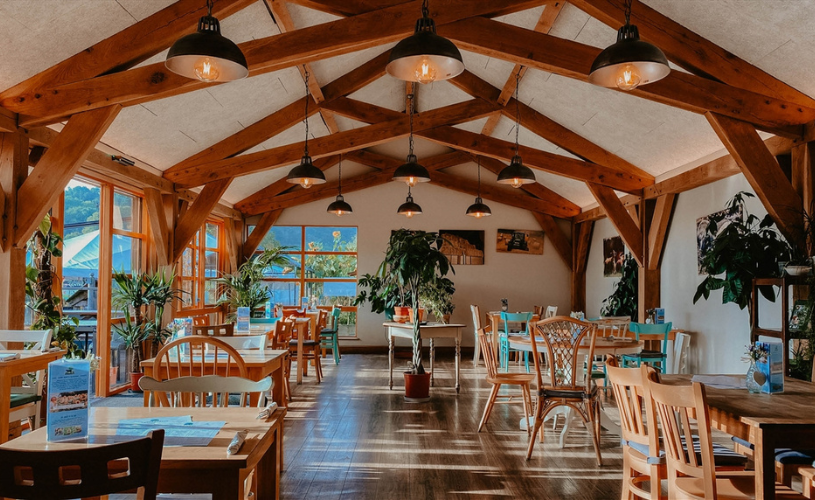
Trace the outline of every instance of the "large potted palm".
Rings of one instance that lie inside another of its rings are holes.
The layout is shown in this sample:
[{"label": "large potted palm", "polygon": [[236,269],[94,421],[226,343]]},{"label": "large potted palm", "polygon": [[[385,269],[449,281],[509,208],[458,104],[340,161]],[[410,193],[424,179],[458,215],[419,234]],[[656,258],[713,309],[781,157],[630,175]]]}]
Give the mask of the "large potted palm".
[{"label": "large potted palm", "polygon": [[[385,257],[376,274],[381,278],[394,280],[405,292],[413,310],[413,318],[419,318],[419,301],[424,287],[454,271],[447,257],[440,250],[442,242],[437,233],[400,229],[391,235]],[[405,373],[406,398],[410,401],[423,401],[429,399],[430,373],[425,372],[422,362],[422,346],[419,321],[414,321],[412,342],[413,350],[413,358],[410,370]]]},{"label": "large potted palm", "polygon": [[223,275],[215,281],[224,288],[217,305],[226,305],[230,311],[229,316],[233,316],[239,307],[248,307],[251,312],[258,307],[266,303],[269,299],[268,287],[262,282],[269,268],[278,267],[284,268],[292,266],[292,261],[284,254],[290,247],[275,246],[266,248],[262,253],[253,256],[241,265],[236,272]]}]

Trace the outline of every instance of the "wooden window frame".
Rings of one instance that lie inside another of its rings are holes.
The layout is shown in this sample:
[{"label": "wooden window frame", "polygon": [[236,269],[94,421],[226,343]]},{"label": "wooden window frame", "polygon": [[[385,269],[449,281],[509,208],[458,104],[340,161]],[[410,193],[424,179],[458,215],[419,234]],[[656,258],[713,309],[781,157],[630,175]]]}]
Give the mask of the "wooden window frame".
[{"label": "wooden window frame", "polygon": [[[205,277],[206,263],[206,251],[213,251],[217,253],[218,259],[216,273],[221,274],[224,268],[225,254],[225,226],[223,220],[211,218],[205,221],[196,233],[196,237],[188,244],[184,251],[192,247],[195,257],[195,264],[198,274],[191,276],[183,276],[180,272],[177,277],[179,288],[183,289],[184,282],[193,282],[193,288],[195,292],[197,301],[186,307],[183,300],[179,301],[178,312],[182,315],[193,311],[217,308],[215,303],[207,304],[204,300],[205,296],[206,282],[216,279]],[[208,224],[218,226],[218,248],[207,247],[205,243],[206,239],[206,228]],[[180,261],[183,257],[183,252],[178,263],[179,269],[183,269]],[[194,244],[197,238],[199,244]],[[202,240],[201,235],[204,235]]]}]

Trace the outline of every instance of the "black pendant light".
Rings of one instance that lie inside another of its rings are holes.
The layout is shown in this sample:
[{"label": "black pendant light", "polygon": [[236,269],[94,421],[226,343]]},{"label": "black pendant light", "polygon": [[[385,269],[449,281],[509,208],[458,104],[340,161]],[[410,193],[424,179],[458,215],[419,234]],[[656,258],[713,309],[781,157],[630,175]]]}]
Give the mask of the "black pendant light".
[{"label": "black pendant light", "polygon": [[287,182],[295,184],[299,184],[304,188],[309,188],[316,184],[322,184],[326,182],[325,174],[318,168],[313,165],[308,149],[309,125],[308,119],[309,115],[309,104],[310,100],[308,87],[309,79],[309,74],[306,70],[305,75],[306,96],[305,113],[305,128],[306,134],[305,138],[304,155],[301,160],[301,164],[291,170],[287,177]]},{"label": "black pendant light", "polygon": [[353,213],[352,207],[345,201],[341,191],[342,187],[342,156],[341,154],[339,164],[339,175],[338,194],[334,202],[329,205],[327,209],[327,213],[332,213],[340,216]]},{"label": "black pendant light", "polygon": [[386,70],[390,75],[402,80],[418,82],[423,84],[450,79],[461,74],[464,70],[463,60],[460,52],[454,44],[449,40],[436,34],[435,22],[429,16],[428,1],[424,0],[422,7],[422,17],[417,21],[414,34],[402,40],[392,49]]},{"label": "black pendant light", "polygon": [[480,174],[481,168],[479,156],[478,163],[478,189],[477,196],[474,203],[467,208],[466,215],[478,218],[486,217],[491,215],[491,209],[485,204],[480,196],[481,175]]},{"label": "black pendant light", "polygon": [[502,169],[497,178],[497,182],[501,184],[508,184],[515,188],[519,188],[523,185],[537,182],[534,172],[530,168],[523,165],[519,152],[520,109],[519,104],[519,95],[520,69],[516,76],[515,100],[516,104],[516,131],[515,154],[512,159],[510,165]]},{"label": "black pendant light", "polygon": [[619,29],[616,42],[602,51],[593,62],[588,80],[595,85],[629,91],[633,90],[639,86],[663,79],[670,73],[670,69],[667,58],[661,50],[653,44],[640,40],[637,27],[630,24],[630,17],[632,0],[625,0],[625,25]]},{"label": "black pendant light", "polygon": [[185,36],[177,40],[170,48],[164,65],[171,71],[182,76],[208,82],[225,82],[245,78],[248,74],[248,66],[244,55],[240,49],[235,43],[221,35],[219,21],[212,16],[212,0],[207,0],[208,14],[200,18],[197,32]]},{"label": "black pendant light", "polygon": [[428,172],[426,168],[419,164],[417,158],[414,153],[413,127],[414,95],[412,85],[414,84],[410,81],[411,91],[407,97],[408,102],[406,104],[409,115],[410,130],[409,139],[409,152],[406,162],[395,170],[392,180],[406,183],[410,187],[414,186],[418,183],[423,182],[428,182],[431,180]]},{"label": "black pendant light", "polygon": [[415,215],[422,214],[422,210],[420,206],[415,203],[411,195],[411,190],[409,186],[408,194],[405,202],[397,209],[397,214],[401,215],[405,215],[407,218],[411,218]]}]

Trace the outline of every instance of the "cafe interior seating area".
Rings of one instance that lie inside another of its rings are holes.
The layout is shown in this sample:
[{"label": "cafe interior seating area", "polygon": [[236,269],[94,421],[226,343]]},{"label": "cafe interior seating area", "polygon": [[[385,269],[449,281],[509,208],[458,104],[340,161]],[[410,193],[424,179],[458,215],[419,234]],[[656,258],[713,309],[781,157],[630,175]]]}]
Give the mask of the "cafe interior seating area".
[{"label": "cafe interior seating area", "polygon": [[803,500],[815,498],[815,41],[813,0],[7,0],[0,2],[0,336],[0,499],[220,500],[637,499]]}]

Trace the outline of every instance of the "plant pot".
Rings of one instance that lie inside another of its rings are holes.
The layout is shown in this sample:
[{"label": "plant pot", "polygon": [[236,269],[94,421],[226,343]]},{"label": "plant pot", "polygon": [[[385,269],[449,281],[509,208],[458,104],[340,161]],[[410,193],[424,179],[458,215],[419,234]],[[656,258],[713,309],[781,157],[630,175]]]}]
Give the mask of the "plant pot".
[{"label": "plant pot", "polygon": [[410,318],[410,312],[411,308],[399,306],[392,308],[394,309],[393,316],[393,320],[398,323],[407,323]]},{"label": "plant pot", "polygon": [[442,316],[441,322],[444,324],[449,324],[451,319],[451,314],[446,314]]},{"label": "plant pot", "polygon": [[404,373],[405,381],[405,400],[408,402],[426,402],[430,399],[429,394],[431,373],[428,372],[423,374]]},{"label": "plant pot", "polygon": [[139,383],[140,379],[145,375],[142,372],[130,373],[131,381],[130,390],[133,392],[142,392],[141,388],[139,387]]},{"label": "plant pot", "polygon": [[808,275],[812,267],[805,265],[788,265],[784,268],[788,275],[793,276],[801,276]]},{"label": "plant pot", "polygon": [[[424,308],[420,308],[419,311],[419,320],[420,324],[423,320],[424,322],[425,314],[426,310]],[[408,308],[409,316],[409,322],[412,324],[414,321],[413,313],[413,309],[412,308]]]}]

